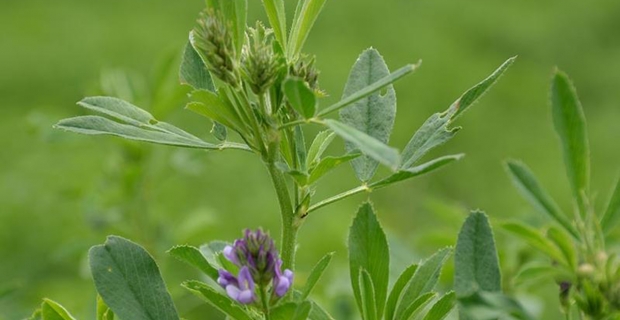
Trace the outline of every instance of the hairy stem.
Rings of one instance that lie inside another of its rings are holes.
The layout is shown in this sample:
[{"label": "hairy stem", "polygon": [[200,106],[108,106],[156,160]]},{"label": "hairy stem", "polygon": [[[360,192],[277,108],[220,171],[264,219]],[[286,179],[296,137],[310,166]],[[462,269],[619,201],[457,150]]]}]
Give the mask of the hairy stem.
[{"label": "hairy stem", "polygon": [[282,228],[281,229],[281,257],[283,261],[283,267],[294,271],[295,257],[295,251],[298,227],[295,221],[295,213],[285,179],[284,174],[276,168],[274,159],[269,159],[266,164],[274,186],[280,207]]}]

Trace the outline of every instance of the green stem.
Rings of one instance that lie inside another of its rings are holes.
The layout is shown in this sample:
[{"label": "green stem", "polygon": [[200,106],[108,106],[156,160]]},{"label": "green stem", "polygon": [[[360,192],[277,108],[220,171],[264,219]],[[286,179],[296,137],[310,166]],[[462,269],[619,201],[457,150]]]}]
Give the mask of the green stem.
[{"label": "green stem", "polygon": [[265,320],[270,320],[270,313],[269,302],[267,298],[266,289],[264,286],[261,286],[259,292],[260,290],[260,297],[262,304],[263,311],[265,318]]},{"label": "green stem", "polygon": [[289,193],[284,175],[275,165],[275,161],[271,158],[266,164],[274,186],[279,203],[281,214],[281,258],[283,261],[283,267],[294,271],[295,257],[295,250],[297,238],[298,226],[295,220],[295,213],[292,205],[291,198]]},{"label": "green stem", "polygon": [[338,201],[354,195],[362,192],[366,191],[370,192],[371,190],[367,185],[363,185],[358,187],[344,192],[334,196],[321,201],[311,206],[307,211],[308,214],[313,211],[321,208],[325,206]]}]

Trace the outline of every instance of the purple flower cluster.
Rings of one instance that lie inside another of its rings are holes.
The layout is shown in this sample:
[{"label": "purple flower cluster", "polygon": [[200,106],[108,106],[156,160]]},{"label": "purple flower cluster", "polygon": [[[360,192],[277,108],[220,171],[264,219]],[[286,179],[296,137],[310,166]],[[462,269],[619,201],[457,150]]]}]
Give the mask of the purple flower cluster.
[{"label": "purple flower cluster", "polygon": [[262,289],[271,286],[271,293],[272,297],[280,298],[286,294],[292,285],[293,279],[293,272],[288,269],[281,271],[282,261],[279,257],[273,241],[268,234],[264,232],[260,229],[253,231],[246,229],[244,233],[244,237],[236,240],[232,246],[226,246],[223,251],[223,255],[231,262],[240,268],[238,276],[236,277],[228,271],[223,269],[219,269],[219,275],[218,282],[226,291],[231,298],[243,304],[250,304],[257,301],[256,288]]}]

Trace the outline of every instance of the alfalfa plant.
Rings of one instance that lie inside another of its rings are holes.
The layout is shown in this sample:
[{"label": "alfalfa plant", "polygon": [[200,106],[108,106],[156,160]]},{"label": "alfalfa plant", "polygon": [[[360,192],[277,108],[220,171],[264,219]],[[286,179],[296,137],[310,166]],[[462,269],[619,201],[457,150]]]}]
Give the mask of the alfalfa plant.
[{"label": "alfalfa plant", "polygon": [[560,305],[567,319],[618,319],[620,315],[620,261],[616,253],[609,248],[609,244],[617,241],[612,232],[620,216],[620,180],[616,185],[606,206],[602,208],[595,205],[594,199],[590,186],[590,156],[585,115],[575,89],[567,75],[556,69],[551,84],[551,108],[554,127],[559,137],[567,176],[572,194],[572,202],[567,212],[557,204],[528,167],[521,162],[512,160],[507,162],[508,172],[516,186],[531,203],[550,220],[551,224],[541,231],[533,227],[517,222],[506,223],[503,227],[521,238],[547,256],[547,262],[538,261],[525,266],[518,276],[522,280],[552,278],[557,282]]},{"label": "alfalfa plant", "polygon": [[[370,49],[363,52],[354,63],[340,101],[330,105],[321,105],[324,93],[319,84],[319,72],[315,66],[315,57],[302,52],[305,41],[326,0],[300,0],[290,26],[285,13],[283,0],[263,0],[270,26],[257,22],[249,27],[246,23],[247,0],[207,0],[207,7],[201,14],[184,50],[180,73],[181,83],[192,88],[186,108],[204,117],[212,124],[212,137],[205,140],[171,124],[157,120],[150,113],[121,99],[110,97],[87,97],[79,105],[99,115],[82,116],[61,120],[55,127],[72,132],[91,135],[108,135],[157,144],[214,151],[235,151],[253,153],[264,165],[271,178],[280,208],[281,234],[278,248],[268,233],[260,229],[246,230],[243,237],[232,243],[214,241],[200,248],[184,245],[171,248],[171,255],[200,269],[212,282],[188,281],[182,285],[233,319],[331,319],[325,310],[308,298],[332,257],[327,254],[312,271],[303,288],[293,289],[298,230],[317,210],[358,193],[367,193],[433,171],[462,158],[462,154],[442,156],[425,162],[420,162],[430,150],[450,140],[461,129],[451,125],[492,86],[515,60],[509,59],[487,78],[467,91],[444,111],[432,115],[415,133],[402,152],[387,145],[394,123],[396,111],[396,96],[392,83],[417,70],[420,64],[409,64],[391,73],[378,50]],[[414,316],[440,320],[454,307],[455,293],[439,295],[433,291],[440,269],[452,250],[444,249],[418,266],[414,265],[406,269],[388,295],[389,253],[383,232],[369,203],[362,206],[352,226],[349,240],[351,279],[356,302],[364,319],[407,319]],[[160,320],[179,319],[179,315],[160,275],[156,263],[142,247],[121,237],[110,236],[105,244],[91,248],[89,258],[91,271],[100,300],[99,319],[110,319],[115,314],[125,320],[155,319]],[[316,201],[314,195],[321,178],[338,166],[350,162],[360,183],[347,191]],[[52,319],[49,313],[66,320],[71,318],[61,307],[50,301],[45,301],[41,313],[44,319]],[[345,154],[325,155],[327,148],[336,136],[342,138],[346,147]],[[392,170],[386,177],[374,178],[380,164]],[[325,129],[309,138],[304,130],[309,125]]]}]

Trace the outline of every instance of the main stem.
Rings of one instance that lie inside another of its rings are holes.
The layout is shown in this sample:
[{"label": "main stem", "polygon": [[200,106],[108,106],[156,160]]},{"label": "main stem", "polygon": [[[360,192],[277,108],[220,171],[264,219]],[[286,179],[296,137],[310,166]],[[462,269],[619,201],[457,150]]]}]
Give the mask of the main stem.
[{"label": "main stem", "polygon": [[282,172],[276,168],[274,159],[270,159],[266,164],[274,186],[280,207],[282,228],[281,229],[281,256],[284,267],[294,271],[295,257],[295,252],[298,228],[295,221],[295,213],[287,186],[285,178]]}]

